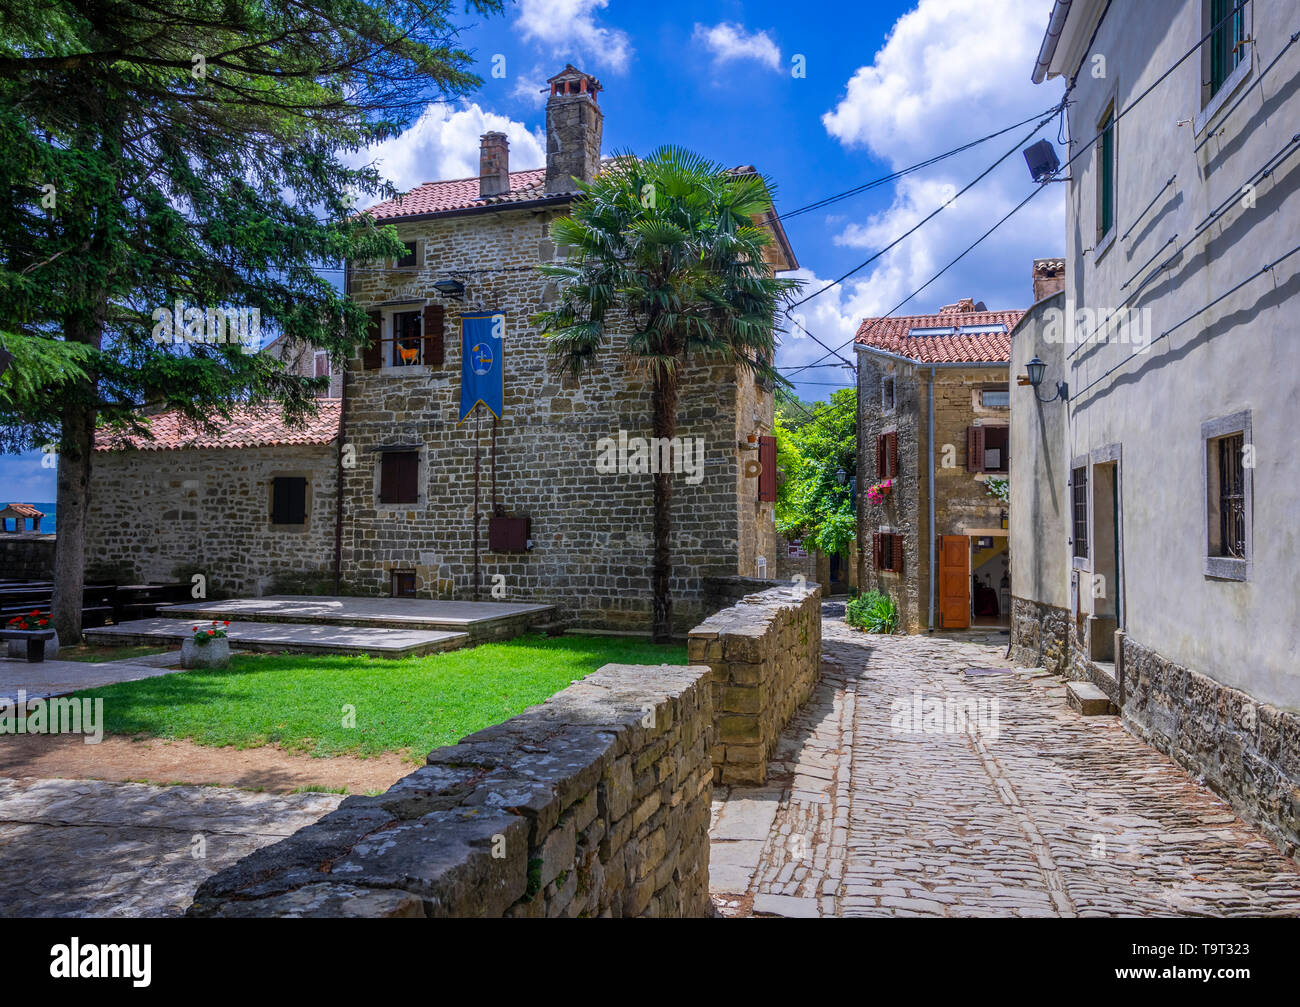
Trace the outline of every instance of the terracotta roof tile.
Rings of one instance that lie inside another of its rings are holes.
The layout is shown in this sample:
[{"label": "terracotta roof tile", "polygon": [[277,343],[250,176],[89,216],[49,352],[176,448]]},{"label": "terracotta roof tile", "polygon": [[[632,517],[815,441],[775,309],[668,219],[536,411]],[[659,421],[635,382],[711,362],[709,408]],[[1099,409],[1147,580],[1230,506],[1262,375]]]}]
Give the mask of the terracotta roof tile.
[{"label": "terracotta roof tile", "polygon": [[[855,343],[876,348],[925,363],[953,363],[1010,361],[1010,332],[1025,313],[1022,309],[993,311],[943,311],[937,314],[863,319],[855,338]],[[1002,325],[1002,331],[970,332],[962,329]],[[913,335],[912,330],[941,330],[947,330]]]},{"label": "terracotta roof tile", "polygon": [[40,511],[32,505],[24,503],[10,503],[0,509],[0,513],[3,513],[10,517],[17,516],[28,518],[39,518],[45,516],[44,512]]},{"label": "terracotta roof tile", "polygon": [[329,443],[337,436],[340,417],[340,399],[319,399],[317,415],[307,417],[303,426],[293,427],[286,426],[279,406],[239,407],[233,409],[229,420],[217,420],[218,432],[208,432],[175,412],[159,413],[148,418],[153,439],[138,436],[118,435],[102,430],[97,433],[95,451],[107,451],[131,447],[143,450],[169,450],[189,448],[244,448],[274,445],[304,445]]},{"label": "terracotta roof tile", "polygon": [[477,176],[454,180],[426,182],[397,198],[377,204],[363,212],[379,220],[384,220],[467,209],[491,205],[524,202],[544,197],[545,167],[530,170],[510,172],[510,192],[480,199],[480,181]]}]

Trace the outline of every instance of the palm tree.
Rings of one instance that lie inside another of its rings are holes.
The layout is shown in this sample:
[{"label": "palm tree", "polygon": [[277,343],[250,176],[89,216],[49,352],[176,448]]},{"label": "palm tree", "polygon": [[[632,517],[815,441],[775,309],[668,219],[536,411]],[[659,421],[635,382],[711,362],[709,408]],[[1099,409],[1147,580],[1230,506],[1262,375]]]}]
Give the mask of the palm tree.
[{"label": "palm tree", "polygon": [[[622,353],[629,366],[652,379],[652,430],[655,438],[675,437],[680,373],[687,360],[704,357],[730,363],[766,382],[783,383],[773,368],[775,313],[780,301],[799,284],[774,277],[762,254],[773,238],[757,221],[772,208],[770,184],[755,172],[730,170],[680,148],[662,147],[643,160],[626,153],[607,162],[593,183],[583,184],[571,215],[556,219],[550,228],[553,242],[568,249],[567,261],[541,265],[542,274],[559,281],[557,306],[536,315],[557,366],[576,376],[595,361],[597,351],[613,338],[612,323],[628,329]],[[670,549],[671,471],[654,475],[653,637],[657,643],[671,640]]]}]

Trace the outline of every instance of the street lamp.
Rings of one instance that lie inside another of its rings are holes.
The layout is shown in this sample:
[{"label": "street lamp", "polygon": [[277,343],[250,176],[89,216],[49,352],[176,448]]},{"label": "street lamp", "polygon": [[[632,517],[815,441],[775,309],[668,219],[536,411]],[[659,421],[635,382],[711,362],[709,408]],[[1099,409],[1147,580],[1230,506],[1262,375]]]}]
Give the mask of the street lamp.
[{"label": "street lamp", "polygon": [[1027,383],[1034,389],[1035,397],[1041,402],[1052,402],[1058,398],[1064,401],[1068,401],[1068,386],[1066,382],[1057,382],[1057,393],[1049,399],[1042,399],[1037,390],[1043,381],[1046,365],[1042,360],[1035,356],[1026,365]]},{"label": "street lamp", "polygon": [[847,478],[847,472],[842,468],[838,468],[835,474],[836,480],[839,485],[844,485]]}]

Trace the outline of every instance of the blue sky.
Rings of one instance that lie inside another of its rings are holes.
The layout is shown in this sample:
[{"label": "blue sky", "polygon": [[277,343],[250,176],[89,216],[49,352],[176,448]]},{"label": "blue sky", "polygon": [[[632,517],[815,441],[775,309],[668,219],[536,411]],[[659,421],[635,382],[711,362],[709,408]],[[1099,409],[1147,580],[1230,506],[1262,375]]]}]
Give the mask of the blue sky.
[{"label": "blue sky", "polygon": [[[475,53],[484,86],[464,100],[432,107],[405,134],[367,153],[399,187],[477,173],[478,135],[493,128],[510,135],[512,168],[538,167],[543,161],[544,80],[570,62],[601,79],[605,150],[644,153],[664,143],[679,144],[726,164],[754,164],[775,183],[777,212],[790,211],[1003,128],[1054,105],[1063,90],[1059,81],[1035,87],[1029,78],[1051,7],[1050,0],[931,0],[821,5],[815,14],[788,2],[632,3],[625,0],[516,0],[499,16],[468,26],[460,42]],[[845,282],[797,309],[807,329],[834,347],[848,340],[863,316],[885,313],[930,277],[1028,193],[1033,186],[1018,152],[906,241]],[[788,221],[786,227],[809,293],[863,261],[942,203],[1030,131],[1028,126],[896,181]],[[898,313],[924,313],[968,295],[994,308],[1026,307],[1031,302],[1031,259],[1064,254],[1062,187],[1050,186],[1026,209]],[[0,485],[11,500],[53,500],[53,473],[34,455],[0,457]],[[851,381],[847,372],[833,365],[801,372],[797,392],[806,399],[820,399]],[[810,338],[785,338],[777,363],[789,369],[825,354]],[[1056,140],[1055,120],[1037,134]],[[793,75],[797,56],[805,75]]]}]

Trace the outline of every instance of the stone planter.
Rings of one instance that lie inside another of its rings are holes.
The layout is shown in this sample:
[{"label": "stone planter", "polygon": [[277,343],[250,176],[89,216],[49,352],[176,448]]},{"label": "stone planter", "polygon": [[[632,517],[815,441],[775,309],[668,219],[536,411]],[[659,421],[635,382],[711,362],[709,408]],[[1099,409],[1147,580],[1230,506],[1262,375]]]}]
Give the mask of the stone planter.
[{"label": "stone planter", "polygon": [[[27,641],[23,639],[7,640],[7,657],[16,659],[27,660]],[[44,654],[45,660],[51,660],[57,657],[59,650],[59,642],[57,634],[51,639],[46,640]]]},{"label": "stone planter", "polygon": [[203,668],[225,668],[229,666],[230,654],[229,638],[211,638],[208,643],[201,645],[191,638],[183,640],[181,655],[181,666],[186,669]]}]

